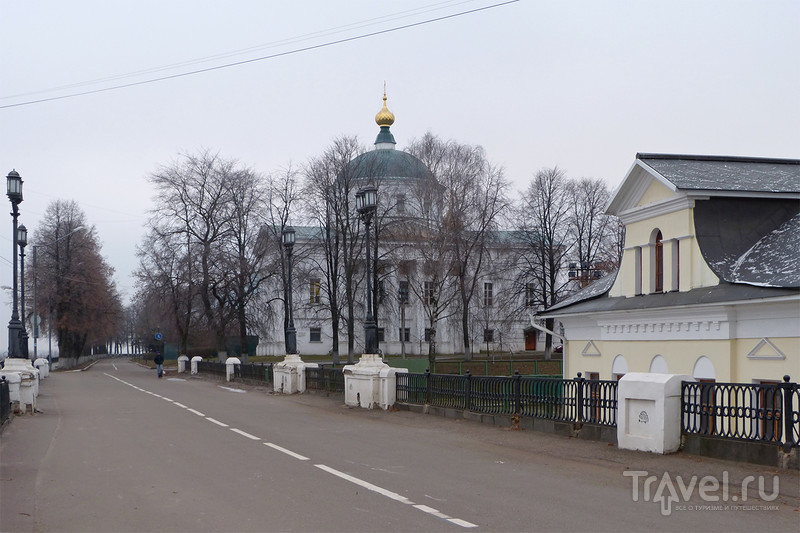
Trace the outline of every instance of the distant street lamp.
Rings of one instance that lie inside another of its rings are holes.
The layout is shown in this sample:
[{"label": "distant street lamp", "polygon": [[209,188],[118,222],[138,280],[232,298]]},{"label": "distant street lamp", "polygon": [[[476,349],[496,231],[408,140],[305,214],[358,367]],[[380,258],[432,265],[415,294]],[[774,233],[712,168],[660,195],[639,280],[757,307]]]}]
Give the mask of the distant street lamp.
[{"label": "distant street lamp", "polygon": [[21,357],[28,359],[29,354],[28,349],[28,335],[25,324],[25,276],[24,259],[25,255],[24,250],[27,245],[27,230],[24,224],[19,226],[18,230],[17,239],[20,250],[20,293],[21,315],[20,348],[20,353]]},{"label": "distant street lamp", "polygon": [[295,232],[294,228],[290,226],[286,226],[282,233],[282,240],[287,256],[288,278],[288,286],[286,295],[288,311],[288,325],[285,332],[285,345],[287,354],[297,354],[296,337],[296,332],[293,320],[292,297],[293,288],[292,281],[292,254],[295,241]]},{"label": "distant street lamp", "polygon": [[364,324],[365,332],[365,354],[378,354],[377,331],[377,326],[373,312],[373,298],[371,278],[370,224],[377,207],[377,188],[373,186],[368,186],[359,190],[356,195],[356,206],[358,212],[365,224],[366,258],[366,280],[367,298],[366,315]]},{"label": "distant street lamp", "polygon": [[12,236],[13,244],[13,250],[12,254],[13,260],[13,302],[11,318],[8,325],[8,354],[9,358],[19,358],[24,357],[19,350],[20,335],[22,328],[18,312],[18,284],[17,251],[18,241],[17,228],[19,213],[19,205],[23,200],[22,187],[23,181],[18,173],[13,169],[7,176],[7,195],[12,205],[13,232]]}]

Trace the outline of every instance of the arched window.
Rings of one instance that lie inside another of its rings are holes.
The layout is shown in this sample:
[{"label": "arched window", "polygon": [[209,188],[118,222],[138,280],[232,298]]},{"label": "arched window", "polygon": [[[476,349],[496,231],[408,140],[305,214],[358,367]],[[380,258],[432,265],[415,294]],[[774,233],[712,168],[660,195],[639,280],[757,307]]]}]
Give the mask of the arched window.
[{"label": "arched window", "polygon": [[665,359],[662,355],[657,355],[651,360],[650,369],[650,373],[656,373],[665,374],[669,373],[667,363]]},{"label": "arched window", "polygon": [[697,359],[693,369],[692,377],[701,382],[706,381],[712,382],[716,380],[714,366],[711,360],[707,356],[702,356]]},{"label": "arched window", "polygon": [[654,243],[655,248],[654,259],[655,284],[654,291],[657,292],[663,292],[664,264],[664,256],[663,249],[662,234],[660,230],[658,230],[655,236]]},{"label": "arched window", "polygon": [[612,378],[617,381],[628,372],[628,366],[625,357],[620,354],[615,357],[612,364]]}]

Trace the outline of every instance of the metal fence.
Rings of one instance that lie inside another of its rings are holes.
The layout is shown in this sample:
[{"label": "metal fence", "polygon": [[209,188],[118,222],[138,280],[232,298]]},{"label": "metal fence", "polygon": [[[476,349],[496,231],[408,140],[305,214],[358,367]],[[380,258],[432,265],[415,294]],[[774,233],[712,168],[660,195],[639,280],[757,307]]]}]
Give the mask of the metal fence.
[{"label": "metal fence", "polygon": [[790,376],[784,376],[784,383],[761,384],[682,382],[681,393],[682,433],[733,439],[781,444],[786,451],[799,446],[800,436],[800,390],[797,383],[790,383]]},{"label": "metal fence", "polygon": [[579,373],[577,378],[571,379],[532,377],[517,375],[508,377],[492,376],[473,376],[468,372],[465,376],[427,373],[397,373],[397,400],[404,403],[423,404],[447,408],[462,409],[481,413],[529,416],[576,423],[592,423],[607,426],[616,426],[617,396],[617,381],[586,380]]},{"label": "metal fence", "polygon": [[227,375],[226,365],[225,363],[206,361],[198,361],[197,366],[199,373],[206,374],[206,373],[211,374],[225,378]]},{"label": "metal fence", "polygon": [[306,388],[312,390],[319,390],[331,392],[339,392],[343,393],[345,390],[345,382],[343,368],[335,368],[331,366],[320,365],[316,368],[305,368],[306,382]]},{"label": "metal fence", "polygon": [[[269,383],[273,382],[273,375],[274,363],[243,363],[241,364],[233,365],[234,372],[231,378],[233,382],[237,380],[258,383]],[[199,373],[208,374],[223,378],[227,377],[227,365],[221,362],[199,361],[197,364]]]},{"label": "metal fence", "polygon": [[272,383],[273,381],[273,363],[243,363],[238,365],[234,365],[235,371],[234,377],[245,381],[261,383],[267,382]]},{"label": "metal fence", "polygon": [[11,405],[9,384],[4,375],[0,379],[0,424],[4,423],[11,417]]}]

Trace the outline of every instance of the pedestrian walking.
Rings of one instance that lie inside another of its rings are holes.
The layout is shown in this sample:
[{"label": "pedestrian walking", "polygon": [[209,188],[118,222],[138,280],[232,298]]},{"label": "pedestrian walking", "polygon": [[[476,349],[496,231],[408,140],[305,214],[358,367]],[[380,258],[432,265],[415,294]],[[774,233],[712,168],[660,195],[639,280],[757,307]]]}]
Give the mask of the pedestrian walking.
[{"label": "pedestrian walking", "polygon": [[161,378],[163,374],[163,366],[164,358],[161,352],[156,352],[156,354],[154,358],[154,361],[156,365],[157,374],[158,378]]}]

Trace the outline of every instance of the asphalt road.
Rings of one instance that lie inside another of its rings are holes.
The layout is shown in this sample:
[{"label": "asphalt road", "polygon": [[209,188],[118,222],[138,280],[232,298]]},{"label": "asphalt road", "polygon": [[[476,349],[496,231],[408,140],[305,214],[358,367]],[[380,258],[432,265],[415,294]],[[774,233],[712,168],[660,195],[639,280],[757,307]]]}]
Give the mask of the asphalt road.
[{"label": "asphalt road", "polygon": [[[798,531],[800,522],[798,473],[680,455],[662,456],[622,451],[603,443],[586,442],[532,431],[517,431],[425,415],[346,408],[340,399],[314,395],[279,396],[263,388],[170,374],[159,381],[154,372],[122,359],[104,360],[85,372],[56,372],[42,382],[37,414],[15,418],[0,437],[0,531],[449,531]],[[730,490],[709,490],[701,498],[700,483],[688,485],[691,476],[707,476],[730,482]],[[747,501],[741,501],[741,482],[748,476],[765,476],[765,498],[758,499],[758,482],[751,483]],[[775,475],[781,492],[771,499]],[[645,478],[657,477],[648,487]]]}]

